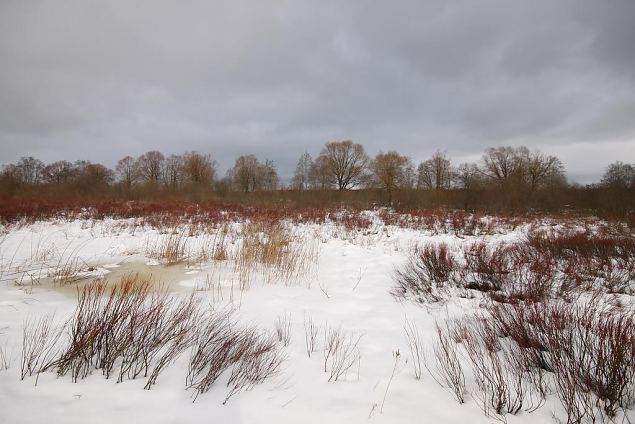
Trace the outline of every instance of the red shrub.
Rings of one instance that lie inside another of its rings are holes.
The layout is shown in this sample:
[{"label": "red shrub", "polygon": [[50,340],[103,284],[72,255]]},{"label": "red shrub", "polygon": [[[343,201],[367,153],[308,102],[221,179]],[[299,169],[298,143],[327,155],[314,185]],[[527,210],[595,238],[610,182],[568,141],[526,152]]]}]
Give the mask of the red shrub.
[{"label": "red shrub", "polygon": [[399,297],[405,297],[411,294],[418,302],[440,300],[440,296],[437,290],[442,288],[451,281],[456,271],[457,265],[453,257],[449,252],[446,245],[442,244],[438,246],[434,245],[430,245],[415,249],[411,254],[408,261],[405,266],[395,272],[395,278],[396,286],[393,290],[393,294]]}]

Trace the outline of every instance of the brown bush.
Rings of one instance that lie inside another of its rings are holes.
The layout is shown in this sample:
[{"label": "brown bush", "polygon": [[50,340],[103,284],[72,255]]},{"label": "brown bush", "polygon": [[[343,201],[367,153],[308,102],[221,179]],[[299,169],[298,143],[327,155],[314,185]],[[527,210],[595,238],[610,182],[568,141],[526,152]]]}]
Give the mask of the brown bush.
[{"label": "brown bush", "polygon": [[491,310],[498,330],[502,336],[509,337],[516,342],[526,363],[530,365],[530,374],[546,372],[552,373],[556,391],[565,409],[569,422],[579,422],[586,419],[591,420],[602,415],[611,419],[617,414],[618,410],[632,407],[635,403],[635,316],[633,312],[623,309],[609,309],[593,304],[569,304],[553,301],[545,303],[537,303],[518,305],[496,305]]},{"label": "brown bush", "polygon": [[149,280],[141,280],[135,275],[125,276],[118,284],[108,288],[104,282],[98,281],[78,289],[78,303],[72,317],[62,328],[69,331],[69,339],[63,342],[60,336],[63,332],[54,328],[49,317],[25,324],[21,369],[22,378],[48,370],[54,370],[61,376],[69,374],[74,382],[87,377],[92,370],[100,370],[106,378],[116,374],[118,383],[126,379],[147,378],[145,388],[150,389],[156,382],[161,373],[188,349],[192,348],[189,370],[186,379],[186,388],[196,390],[196,395],[207,391],[222,372],[231,368],[228,398],[244,389],[249,389],[277,372],[282,361],[275,339],[268,334],[254,329],[235,328],[231,314],[220,311],[203,312],[198,298],[193,294],[183,298],[174,297],[162,288],[153,287]]},{"label": "brown bush", "polygon": [[401,268],[395,270],[394,280],[396,284],[392,291],[393,295],[400,298],[411,296],[419,302],[430,301],[437,301],[441,299],[441,295],[439,290],[443,289],[446,284],[450,284],[456,271],[457,265],[452,255],[449,253],[446,245],[442,244],[438,246],[434,245],[430,245],[415,248],[410,254],[407,263]]}]

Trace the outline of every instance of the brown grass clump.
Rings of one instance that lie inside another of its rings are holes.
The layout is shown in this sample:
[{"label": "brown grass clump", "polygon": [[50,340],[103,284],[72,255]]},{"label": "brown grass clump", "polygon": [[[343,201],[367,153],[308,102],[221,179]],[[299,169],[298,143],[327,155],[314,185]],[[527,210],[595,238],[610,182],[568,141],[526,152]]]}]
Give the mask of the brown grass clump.
[{"label": "brown grass clump", "polygon": [[282,281],[286,283],[306,277],[316,264],[319,253],[316,244],[308,242],[300,243],[293,240],[292,234],[283,224],[245,223],[242,229],[242,238],[235,264],[235,269],[239,276],[241,289],[248,288],[255,275],[263,276],[265,282]]},{"label": "brown grass clump", "polygon": [[167,235],[163,235],[157,238],[154,244],[148,244],[146,247],[146,252],[149,257],[159,260],[168,265],[172,265],[184,262],[189,259],[187,248],[188,237],[184,230],[176,228],[170,231],[169,231]]}]

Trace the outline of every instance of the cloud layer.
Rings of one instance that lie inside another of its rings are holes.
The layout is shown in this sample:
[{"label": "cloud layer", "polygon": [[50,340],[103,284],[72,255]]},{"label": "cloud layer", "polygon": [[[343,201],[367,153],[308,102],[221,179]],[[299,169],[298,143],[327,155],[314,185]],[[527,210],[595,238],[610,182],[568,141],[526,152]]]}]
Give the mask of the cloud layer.
[{"label": "cloud layer", "polygon": [[586,182],[598,178],[606,164],[615,160],[635,162],[635,1],[560,0],[404,1],[217,1],[37,1],[4,0],[0,5],[0,152],[4,163],[28,154],[47,160],[84,158],[112,165],[122,156],[157,149],[169,154],[193,149],[212,154],[225,167],[239,154],[250,153],[275,160],[283,176],[291,174],[296,158],[306,150],[316,155],[325,141],[348,139],[363,143],[371,154],[394,148],[420,161],[440,147],[458,161],[476,159],[486,146],[523,144],[562,156],[571,179]]}]

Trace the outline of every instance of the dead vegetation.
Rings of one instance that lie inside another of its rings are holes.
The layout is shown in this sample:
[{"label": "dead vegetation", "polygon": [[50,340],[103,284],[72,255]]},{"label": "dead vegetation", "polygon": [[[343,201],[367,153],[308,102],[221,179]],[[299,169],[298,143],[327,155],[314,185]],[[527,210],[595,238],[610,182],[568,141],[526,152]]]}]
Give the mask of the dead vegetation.
[{"label": "dead vegetation", "polygon": [[190,266],[195,265],[226,262],[232,268],[239,290],[248,289],[253,282],[274,283],[281,282],[285,284],[308,282],[316,269],[319,253],[317,243],[309,241],[298,242],[288,225],[281,222],[247,221],[237,225],[223,224],[217,227],[209,227],[193,228],[192,225],[168,229],[153,240],[146,243],[146,254],[151,257],[167,265],[185,263]]},{"label": "dead vegetation", "polygon": [[61,266],[56,267],[55,271],[51,274],[55,285],[63,286],[72,284],[77,282],[84,278],[84,274],[93,270],[93,269],[77,257],[73,257],[62,263]]},{"label": "dead vegetation", "polygon": [[364,334],[357,334],[343,330],[341,327],[330,327],[326,326],[324,332],[324,372],[329,374],[328,382],[333,382],[337,381],[348,373],[348,371],[356,365],[359,367],[361,359],[361,354],[359,348],[359,342]]},{"label": "dead vegetation", "polygon": [[275,326],[275,330],[278,341],[280,343],[284,346],[288,346],[291,340],[291,330],[292,326],[290,314],[280,314],[276,319]]},{"label": "dead vegetation", "polygon": [[393,294],[399,298],[410,298],[420,303],[440,301],[447,298],[451,290],[468,290],[486,294],[494,300],[502,302],[534,301],[599,291],[604,293],[630,295],[635,294],[635,236],[607,227],[597,229],[572,229],[550,230],[530,228],[522,240],[509,244],[487,244],[481,241],[469,244],[462,252],[449,253],[446,245],[429,245],[414,248],[405,265],[395,270]]},{"label": "dead vegetation", "polygon": [[435,360],[436,360],[438,374],[443,385],[451,390],[458,403],[464,403],[466,394],[465,379],[462,365],[458,358],[457,352],[447,332],[442,330],[441,327],[437,326],[437,340],[433,348]]},{"label": "dead vegetation", "polygon": [[153,244],[148,244],[146,247],[146,254],[150,257],[161,261],[167,265],[182,263],[189,259],[190,257],[187,250],[187,243],[188,239],[185,230],[176,228],[166,234],[159,236]]},{"label": "dead vegetation", "polygon": [[313,317],[310,315],[305,314],[304,320],[305,338],[305,344],[307,355],[310,358],[313,353],[318,349],[318,337],[320,330],[320,326],[314,322]]},{"label": "dead vegetation", "polygon": [[235,261],[235,270],[239,277],[241,289],[248,288],[256,276],[260,276],[265,283],[280,282],[287,284],[293,281],[307,280],[316,267],[319,255],[319,251],[316,244],[308,241],[300,243],[293,240],[293,236],[289,229],[279,223],[274,224],[260,223],[245,223],[242,228],[241,235],[241,243]]},{"label": "dead vegetation", "polygon": [[524,362],[530,366],[530,371],[537,369],[549,372],[552,378],[554,388],[567,414],[569,420],[575,422],[607,422],[614,419],[620,411],[624,411],[635,406],[635,313],[627,308],[613,308],[596,301],[569,304],[551,301],[526,305],[497,305],[491,310],[498,333],[514,341]]},{"label": "dead vegetation", "polygon": [[424,347],[419,330],[414,322],[407,319],[404,326],[404,333],[411,355],[411,361],[414,375],[417,380],[421,379],[422,374],[422,370],[426,360],[425,355]]},{"label": "dead vegetation", "polygon": [[254,329],[244,329],[234,328],[230,312],[221,312],[206,321],[196,332],[195,341],[192,347],[186,379],[186,387],[194,391],[194,399],[211,388],[223,372],[230,370],[230,376],[227,384],[229,391],[224,402],[228,401],[230,397],[243,390],[247,390],[276,374],[279,370],[283,359],[277,347],[276,341],[270,334]]},{"label": "dead vegetation", "polygon": [[[429,245],[413,249],[407,263],[396,271],[393,294],[402,299],[411,299],[421,303],[447,301],[457,296],[478,298],[485,311],[449,321],[443,326],[438,325],[433,349],[436,372],[431,372],[434,379],[449,390],[460,404],[473,398],[485,414],[505,422],[505,415],[532,412],[544,405],[550,395],[559,400],[568,423],[606,423],[624,421],[635,405],[635,313],[631,303],[635,288],[635,238],[625,227],[618,225],[595,225],[591,226],[529,227],[522,240],[510,244],[476,242],[450,255],[444,245]],[[407,321],[405,331],[413,362],[415,378],[420,378],[421,347],[415,326]]]},{"label": "dead vegetation", "polygon": [[[569,422],[609,422],[621,419],[634,404],[634,317],[620,300],[632,295],[635,272],[635,247],[632,234],[612,228],[557,228],[529,228],[524,239],[512,244],[473,242],[463,249],[453,251],[443,244],[414,248],[407,264],[395,272],[396,297],[413,299],[421,303],[442,301],[464,292],[481,300],[488,310],[475,318],[438,327],[433,352],[437,366],[433,376],[461,403],[473,399],[487,415],[504,420],[504,415],[535,411],[552,395],[558,397]],[[273,333],[239,327],[229,313],[203,310],[196,296],[177,301],[166,292],[149,290],[146,282],[131,277],[109,291],[98,283],[79,292],[77,312],[65,326],[68,341],[46,322],[35,322],[25,325],[22,359],[22,378],[52,370],[77,382],[96,370],[119,380],[145,378],[149,390],[171,363],[190,352],[186,386],[195,398],[211,389],[225,373],[228,392],[225,401],[240,391],[249,389],[279,372],[282,360],[279,347],[291,343],[290,318],[285,315],[278,316]],[[284,223],[253,222],[236,225],[240,233],[224,227],[202,242],[198,232],[191,230],[165,233],[153,256],[168,264],[201,260],[232,261],[242,290],[259,278],[266,282],[287,281],[303,277],[317,261],[317,251],[294,240],[293,233]],[[344,380],[361,359],[359,344],[361,335],[325,326],[323,343],[324,369],[329,381]],[[420,379],[426,363],[422,342],[414,323],[406,323],[405,333],[410,349],[415,378]],[[320,327],[305,315],[305,347],[309,358],[318,350]],[[65,281],[72,281],[82,271],[76,264],[60,271]],[[615,307],[607,308],[604,295],[614,295]],[[604,307],[583,303],[589,295]],[[350,217],[351,229],[359,225]]]},{"label": "dead vegetation", "polygon": [[457,268],[455,261],[444,244],[438,246],[434,245],[430,245],[422,247],[415,247],[412,251],[404,267],[396,270],[394,279],[396,283],[393,293],[396,297],[405,297],[407,294],[419,302],[428,302],[442,300],[439,292],[443,290],[453,277]]},{"label": "dead vegetation", "polygon": [[7,345],[5,344],[4,346],[0,345],[0,371],[5,371],[9,369],[11,365],[12,360],[12,356],[10,351],[7,349]]},{"label": "dead vegetation", "polygon": [[150,389],[157,381],[162,372],[188,350],[192,350],[186,388],[204,393],[224,370],[230,369],[229,393],[226,399],[244,389],[249,389],[277,372],[282,362],[282,357],[270,336],[256,329],[243,329],[234,324],[231,314],[203,309],[196,293],[186,297],[176,297],[164,290],[151,287],[152,282],[131,274],[110,288],[98,281],[78,289],[77,306],[72,316],[58,329],[53,326],[51,316],[25,323],[21,361],[21,378],[47,371],[54,371],[60,376],[69,376],[74,383],[85,378],[94,371],[99,371],[107,378],[115,377],[118,382],[128,379],[146,378],[145,388]]},{"label": "dead vegetation", "polygon": [[58,345],[65,326],[54,327],[54,315],[50,314],[38,319],[27,320],[24,324],[22,337],[21,368],[21,379],[23,380],[28,376],[38,375],[50,367],[58,353]]},{"label": "dead vegetation", "polygon": [[[486,314],[466,317],[462,319],[448,322],[445,327],[437,327],[437,339],[434,350],[439,383],[451,389],[458,402],[463,404],[467,392],[472,395],[486,415],[496,417],[504,421],[504,415],[535,411],[543,405],[548,395],[555,394],[561,403],[567,422],[574,423],[595,422],[608,423],[625,416],[635,403],[635,315],[632,310],[594,303],[567,303],[555,300],[542,302],[510,303],[491,303]],[[474,387],[466,386],[464,372],[467,367]]]}]

